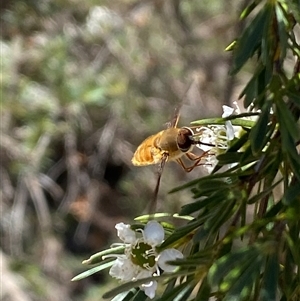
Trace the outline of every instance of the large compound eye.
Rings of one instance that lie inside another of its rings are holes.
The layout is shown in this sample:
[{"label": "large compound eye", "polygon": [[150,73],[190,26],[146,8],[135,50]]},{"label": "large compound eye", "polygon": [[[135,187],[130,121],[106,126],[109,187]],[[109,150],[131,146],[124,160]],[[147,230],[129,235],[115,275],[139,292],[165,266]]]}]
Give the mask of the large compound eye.
[{"label": "large compound eye", "polygon": [[193,135],[193,133],[191,129],[187,128],[181,128],[178,134],[177,139],[177,144],[179,149],[183,152],[187,152],[191,149],[193,145],[193,141],[191,138]]}]

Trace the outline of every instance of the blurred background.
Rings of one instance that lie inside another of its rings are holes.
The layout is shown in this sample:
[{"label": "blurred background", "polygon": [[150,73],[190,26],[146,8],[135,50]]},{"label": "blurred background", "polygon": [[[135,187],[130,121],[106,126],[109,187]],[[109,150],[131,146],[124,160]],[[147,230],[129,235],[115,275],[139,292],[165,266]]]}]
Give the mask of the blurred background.
[{"label": "blurred background", "polygon": [[[1,2],[1,114],[0,165],[1,189],[1,286],[0,299],[4,301],[36,301],[101,300],[101,294],[116,285],[106,271],[75,283],[69,280],[85,269],[81,261],[117,241],[114,225],[118,222],[130,222],[136,216],[142,214],[152,198],[157,176],[157,166],[133,167],[130,161],[137,146],[148,136],[164,129],[171,120],[175,107],[184,99],[179,126],[183,126],[196,119],[222,115],[222,104],[232,105],[249,75],[246,71],[241,71],[238,78],[229,77],[231,53],[223,51],[242,30],[242,25],[238,21],[239,13],[247,1],[187,0],[116,0],[112,1],[78,0],[9,0]],[[177,164],[169,163],[164,170],[159,197],[158,211],[176,213],[184,202],[190,201],[189,192],[168,195],[169,190],[205,173],[201,166],[187,175]]]}]

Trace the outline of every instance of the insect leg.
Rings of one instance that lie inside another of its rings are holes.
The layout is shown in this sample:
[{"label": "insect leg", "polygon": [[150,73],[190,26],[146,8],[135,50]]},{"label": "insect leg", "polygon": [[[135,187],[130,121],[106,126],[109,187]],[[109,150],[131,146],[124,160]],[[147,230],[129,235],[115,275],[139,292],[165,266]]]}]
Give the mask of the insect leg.
[{"label": "insect leg", "polygon": [[192,171],[195,166],[187,167],[185,165],[181,159],[180,158],[176,160],[177,163],[187,172],[188,172]]},{"label": "insect leg", "polygon": [[207,152],[209,151],[207,151],[203,153],[199,156],[195,155],[195,154],[190,152],[185,154],[188,158],[189,159],[192,161],[197,161],[202,158],[209,153]]},{"label": "insect leg", "polygon": [[201,162],[202,158],[209,152],[204,152],[202,155],[198,156],[192,153],[186,153],[185,155],[192,161],[194,161],[194,163],[193,165],[189,167],[185,166],[185,165],[181,159],[180,158],[175,161],[187,172],[188,172],[192,171],[195,167],[206,164]]}]

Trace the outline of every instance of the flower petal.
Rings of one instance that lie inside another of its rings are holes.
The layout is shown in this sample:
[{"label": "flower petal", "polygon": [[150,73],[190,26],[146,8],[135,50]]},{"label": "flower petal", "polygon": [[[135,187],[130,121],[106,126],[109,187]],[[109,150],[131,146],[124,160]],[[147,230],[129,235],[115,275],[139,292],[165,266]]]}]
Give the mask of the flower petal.
[{"label": "flower petal", "polygon": [[119,223],[114,227],[117,229],[117,234],[118,236],[123,242],[131,244],[135,244],[136,240],[136,233],[131,229],[129,224]]},{"label": "flower petal", "polygon": [[136,279],[138,279],[147,278],[152,276],[153,272],[145,269],[141,269],[138,273],[136,277]]},{"label": "flower petal", "polygon": [[156,246],[162,243],[164,239],[164,230],[162,226],[156,221],[149,221],[145,227],[143,234],[145,242],[152,246]]},{"label": "flower petal", "polygon": [[233,114],[233,113],[235,109],[226,105],[224,105],[222,106],[223,110],[222,118],[224,118],[228,117]]},{"label": "flower petal", "polygon": [[233,105],[237,108],[235,110],[237,114],[241,114],[241,110],[239,106],[237,101],[233,101]]},{"label": "flower petal", "polygon": [[140,287],[150,299],[153,299],[155,297],[155,293],[157,288],[157,282],[155,281],[151,281],[150,283],[146,284],[144,284]]},{"label": "flower petal", "polygon": [[[143,284],[140,286],[141,290],[143,290],[148,297],[152,299],[153,298],[155,297],[155,293],[157,286],[157,282],[155,281],[150,281],[150,282]],[[136,278],[137,279],[147,278],[152,276],[153,272],[152,272],[148,270],[140,270]]]},{"label": "flower petal", "polygon": [[210,174],[218,163],[218,159],[217,161],[215,154],[211,154],[213,155],[208,155],[205,159],[205,164],[203,166],[207,171]]},{"label": "flower petal", "polygon": [[167,249],[161,252],[158,259],[158,264],[160,268],[167,272],[172,272],[178,267],[165,263],[168,261],[174,261],[174,260],[183,258],[183,254],[179,251],[177,249],[171,248],[172,249]]},{"label": "flower petal", "polygon": [[135,266],[130,260],[125,257],[118,257],[115,261],[109,272],[109,274],[113,277],[125,282],[131,280],[136,276],[137,270]]},{"label": "flower petal", "polygon": [[233,140],[235,135],[234,134],[234,129],[231,122],[230,121],[226,121],[225,123],[226,129],[226,134],[227,138],[229,141]]}]

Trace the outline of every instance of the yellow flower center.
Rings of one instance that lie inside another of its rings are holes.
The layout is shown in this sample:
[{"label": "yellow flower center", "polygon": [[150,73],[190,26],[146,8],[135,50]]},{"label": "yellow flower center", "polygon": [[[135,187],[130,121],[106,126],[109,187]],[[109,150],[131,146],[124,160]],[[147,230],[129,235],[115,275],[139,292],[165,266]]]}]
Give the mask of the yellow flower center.
[{"label": "yellow flower center", "polygon": [[152,268],[155,264],[155,253],[152,247],[144,242],[140,242],[131,248],[131,259],[133,263],[143,268],[147,269]]}]

